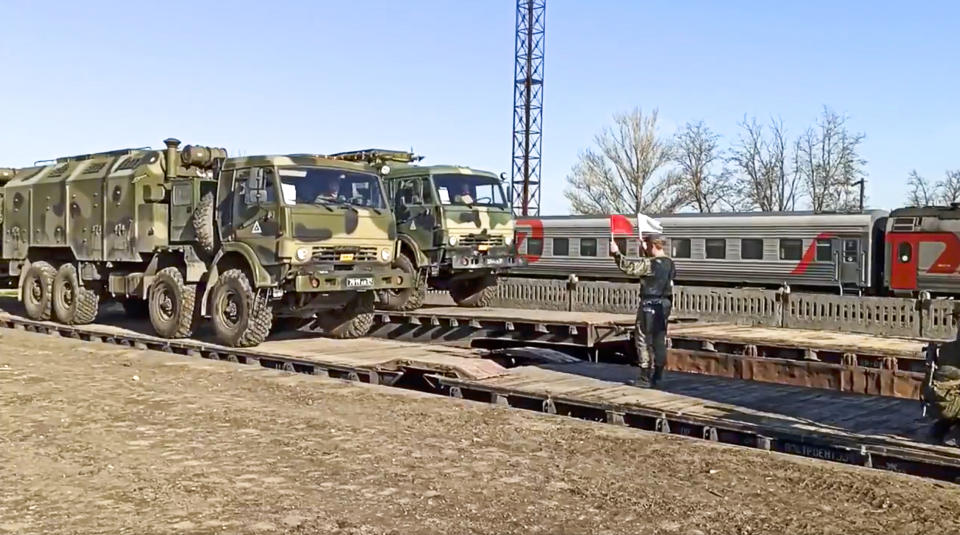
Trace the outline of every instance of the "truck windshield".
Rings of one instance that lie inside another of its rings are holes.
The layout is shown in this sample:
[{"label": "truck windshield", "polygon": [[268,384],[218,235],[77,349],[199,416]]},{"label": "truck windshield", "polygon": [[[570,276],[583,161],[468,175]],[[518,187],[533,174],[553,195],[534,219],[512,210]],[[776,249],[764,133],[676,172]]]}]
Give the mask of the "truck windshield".
[{"label": "truck windshield", "polygon": [[480,175],[450,174],[438,174],[433,176],[435,186],[441,203],[447,205],[488,206],[502,208],[507,207],[500,183],[496,178]]},{"label": "truck windshield", "polygon": [[281,180],[281,190],[284,201],[287,205],[306,204],[348,204],[379,209],[385,208],[378,177],[374,174],[339,169],[308,167],[288,167],[278,169]]}]

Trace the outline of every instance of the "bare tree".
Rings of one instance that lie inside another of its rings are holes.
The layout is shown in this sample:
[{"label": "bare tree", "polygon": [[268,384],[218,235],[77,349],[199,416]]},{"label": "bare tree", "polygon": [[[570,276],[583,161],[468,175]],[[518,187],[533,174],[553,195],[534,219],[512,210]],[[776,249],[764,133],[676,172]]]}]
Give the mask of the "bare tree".
[{"label": "bare tree", "polygon": [[919,174],[916,170],[912,170],[908,176],[908,184],[910,188],[908,195],[907,201],[910,206],[928,206],[936,203],[937,191],[937,185],[931,185],[927,179]]},{"label": "bare tree", "polygon": [[768,130],[754,119],[745,120],[740,123],[741,131],[737,144],[733,147],[729,161],[735,168],[739,193],[746,208],[752,208],[764,211],[788,211],[795,209],[797,178],[787,166],[787,149],[782,121],[772,119]]},{"label": "bare tree", "polygon": [[945,205],[950,205],[951,203],[960,202],[960,170],[947,170],[945,173],[945,178],[937,184],[937,192],[941,203]]},{"label": "bare tree", "polygon": [[569,201],[573,212],[579,214],[627,213],[672,213],[686,205],[688,200],[679,186],[679,177],[665,168],[672,158],[670,142],[659,135],[657,127],[657,109],[645,116],[639,108],[629,113],[614,116],[614,125],[603,129],[594,139],[596,147],[582,151],[570,174],[566,177],[567,185],[564,195]]},{"label": "bare tree", "polygon": [[730,175],[722,168],[718,173],[715,168],[717,163],[722,160],[722,152],[719,146],[719,136],[701,121],[696,123],[687,123],[675,137],[674,154],[678,169],[679,184],[691,206],[700,212],[710,212],[735,209],[736,205],[734,189],[731,184]]},{"label": "bare tree", "polygon": [[818,126],[809,129],[797,139],[794,158],[795,172],[801,181],[814,211],[837,210],[852,210],[859,205],[859,193],[856,187],[859,180],[863,178],[865,161],[859,154],[859,147],[865,137],[862,133],[849,133],[846,122],[848,120],[825,107]]}]

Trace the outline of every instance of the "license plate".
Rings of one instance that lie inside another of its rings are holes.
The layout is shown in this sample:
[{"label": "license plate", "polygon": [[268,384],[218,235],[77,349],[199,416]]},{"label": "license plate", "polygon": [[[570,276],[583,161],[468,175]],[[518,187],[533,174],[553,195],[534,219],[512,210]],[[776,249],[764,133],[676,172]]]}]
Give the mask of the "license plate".
[{"label": "license plate", "polygon": [[368,287],[373,286],[373,277],[361,277],[359,278],[350,278],[346,279],[346,287]]},{"label": "license plate", "polygon": [[342,262],[352,262],[354,259],[354,254],[350,253],[342,253],[344,254],[340,254],[339,260]]},{"label": "license plate", "polygon": [[487,260],[487,264],[489,264],[498,265],[503,263],[503,259],[501,258],[488,258]]}]

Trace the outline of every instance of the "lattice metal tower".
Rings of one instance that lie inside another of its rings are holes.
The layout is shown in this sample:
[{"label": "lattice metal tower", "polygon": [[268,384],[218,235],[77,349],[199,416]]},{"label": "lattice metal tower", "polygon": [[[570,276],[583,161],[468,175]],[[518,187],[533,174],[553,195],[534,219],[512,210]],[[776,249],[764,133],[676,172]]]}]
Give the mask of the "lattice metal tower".
[{"label": "lattice metal tower", "polygon": [[510,193],[513,212],[519,216],[538,216],[540,209],[541,144],[544,53],[545,0],[517,0],[516,23],[516,37],[512,164]]}]

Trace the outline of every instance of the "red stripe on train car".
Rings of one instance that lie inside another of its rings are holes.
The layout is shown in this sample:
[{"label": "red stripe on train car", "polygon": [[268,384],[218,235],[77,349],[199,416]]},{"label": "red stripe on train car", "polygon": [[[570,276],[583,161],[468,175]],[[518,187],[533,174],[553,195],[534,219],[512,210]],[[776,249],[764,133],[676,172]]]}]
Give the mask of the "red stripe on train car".
[{"label": "red stripe on train car", "polygon": [[829,239],[835,237],[835,234],[831,233],[820,233],[808,247],[804,253],[802,258],[798,264],[790,273],[790,275],[803,275],[811,263],[815,260],[817,241]]},{"label": "red stripe on train car", "polygon": [[[521,231],[518,227],[530,227],[529,237],[543,239],[543,222],[539,219],[517,219],[515,224],[516,232],[516,249],[519,251],[522,244],[528,236],[528,232]],[[522,256],[529,264],[540,260],[540,255],[535,255],[523,254]]]}]

